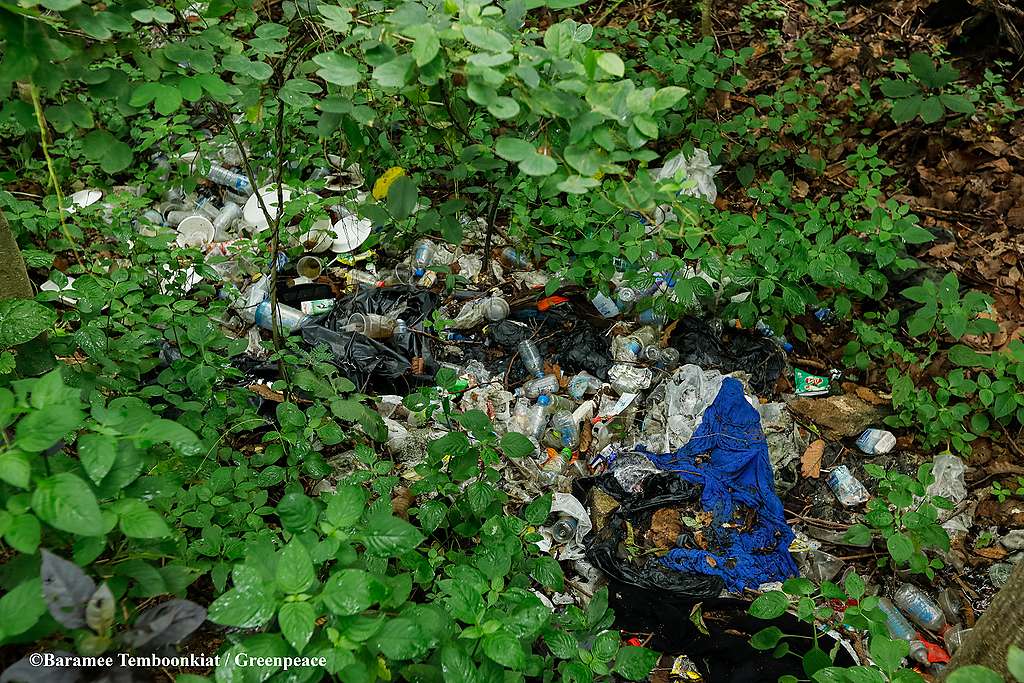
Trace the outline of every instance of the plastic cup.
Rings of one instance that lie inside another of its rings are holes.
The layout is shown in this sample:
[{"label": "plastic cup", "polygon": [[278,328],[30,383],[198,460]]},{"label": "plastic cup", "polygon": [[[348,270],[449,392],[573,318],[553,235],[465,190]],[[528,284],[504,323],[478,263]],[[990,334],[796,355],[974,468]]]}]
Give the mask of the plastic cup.
[{"label": "plastic cup", "polygon": [[296,269],[299,275],[312,279],[319,277],[323,270],[323,264],[321,260],[314,256],[307,255],[300,258],[296,264]]},{"label": "plastic cup", "polygon": [[178,224],[176,242],[182,248],[203,246],[213,242],[215,233],[214,226],[208,218],[198,215],[192,215],[185,218]]}]

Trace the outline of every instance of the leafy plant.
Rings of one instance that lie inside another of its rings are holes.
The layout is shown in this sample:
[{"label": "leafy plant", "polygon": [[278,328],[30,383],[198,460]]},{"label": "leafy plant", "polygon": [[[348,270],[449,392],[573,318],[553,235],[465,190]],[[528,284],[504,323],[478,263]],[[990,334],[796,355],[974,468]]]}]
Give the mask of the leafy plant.
[{"label": "leafy plant", "polygon": [[[854,544],[867,544],[876,539],[884,542],[890,558],[897,568],[907,566],[912,572],[925,574],[929,579],[934,578],[934,570],[943,567],[941,558],[928,558],[927,550],[949,551],[949,537],[938,521],[939,509],[948,510],[953,507],[949,500],[940,496],[927,496],[925,490],[934,480],[931,474],[931,463],[922,464],[915,478],[897,472],[889,471],[867,462],[864,466],[866,473],[878,480],[878,495],[868,501],[865,517],[866,524],[854,524],[844,537]],[[879,563],[884,564],[888,558],[880,558]]]},{"label": "leafy plant", "polygon": [[1008,498],[1014,495],[1019,496],[1024,496],[1024,477],[1018,477],[1016,481],[1016,485],[1006,486],[1002,483],[997,481],[992,483],[991,490],[992,494],[997,498],[1000,503],[1004,502]]},{"label": "leafy plant", "polygon": [[947,111],[971,115],[975,110],[974,102],[964,96],[954,92],[948,87],[960,78],[960,72],[950,64],[941,61],[937,63],[926,53],[914,52],[906,64],[898,63],[894,70],[905,73],[906,79],[884,79],[879,84],[882,93],[893,101],[890,115],[895,123],[905,123],[919,116],[925,124],[935,123],[944,117]]},{"label": "leafy plant", "polygon": [[959,281],[954,273],[947,273],[938,284],[927,278],[919,285],[907,288],[901,291],[902,296],[922,305],[907,321],[908,332],[913,336],[920,336],[935,329],[938,323],[954,338],[958,340],[968,334],[982,334],[998,332],[998,325],[992,320],[980,315],[990,309],[992,299],[979,291],[968,291],[961,299]]}]

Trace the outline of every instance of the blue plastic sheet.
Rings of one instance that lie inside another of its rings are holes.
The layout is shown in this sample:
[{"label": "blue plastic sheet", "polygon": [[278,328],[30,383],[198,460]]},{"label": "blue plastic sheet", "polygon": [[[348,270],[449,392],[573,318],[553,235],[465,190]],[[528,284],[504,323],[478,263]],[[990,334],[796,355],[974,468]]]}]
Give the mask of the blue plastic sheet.
[{"label": "blue plastic sheet", "polygon": [[[788,549],[795,536],[785,521],[784,509],[776,493],[766,440],[757,410],[746,401],[741,383],[733,378],[726,378],[715,400],[705,412],[701,423],[688,443],[673,453],[657,454],[640,449],[659,469],[675,472],[683,479],[703,486],[701,506],[713,515],[720,542],[715,552],[693,549],[675,548],[662,558],[664,565],[675,570],[720,576],[730,591],[740,592],[745,588],[755,588],[764,582],[781,581],[800,574]],[[749,530],[721,527],[732,521],[737,503],[757,510],[757,519]],[[710,458],[697,459],[707,453]]]}]

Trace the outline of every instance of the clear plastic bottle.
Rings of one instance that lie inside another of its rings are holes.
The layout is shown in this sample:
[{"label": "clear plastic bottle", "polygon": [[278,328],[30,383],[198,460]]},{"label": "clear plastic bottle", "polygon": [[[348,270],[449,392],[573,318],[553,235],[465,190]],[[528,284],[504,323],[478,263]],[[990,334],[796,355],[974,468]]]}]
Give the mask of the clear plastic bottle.
[{"label": "clear plastic bottle", "polygon": [[381,339],[390,337],[394,334],[396,323],[395,319],[378,314],[353,313],[346,321],[344,325],[344,331],[359,333],[374,339]]},{"label": "clear plastic bottle", "polygon": [[660,336],[658,332],[654,327],[646,326],[639,329],[627,337],[625,343],[626,347],[634,356],[639,358],[644,347],[653,345],[656,346]]},{"label": "clear plastic bottle", "polygon": [[552,375],[543,375],[525,383],[519,390],[524,396],[531,399],[535,399],[544,394],[558,393],[559,387],[558,380]]},{"label": "clear plastic bottle", "polygon": [[834,468],[828,476],[828,484],[840,503],[847,507],[853,507],[867,502],[870,496],[863,484],[852,474],[846,465],[841,465]]},{"label": "clear plastic bottle", "polygon": [[653,308],[648,308],[638,314],[637,319],[640,323],[660,326],[664,325],[668,320],[667,316],[661,313],[657,313]]},{"label": "clear plastic bottle", "polygon": [[908,641],[910,642],[910,657],[921,664],[928,664],[928,655],[926,646],[919,640],[915,629],[899,611],[888,598],[880,598],[878,607],[886,616],[886,625],[891,637]]},{"label": "clear plastic bottle", "polygon": [[528,408],[524,420],[524,427],[527,435],[539,440],[548,422],[548,416],[542,405],[533,405]]},{"label": "clear plastic bottle", "polygon": [[[311,318],[300,310],[283,304],[278,304],[277,309],[278,324],[283,331],[290,333],[311,322]],[[269,330],[273,330],[273,314],[270,300],[264,300],[256,307],[254,321],[259,327]]]},{"label": "clear plastic bottle", "polygon": [[896,438],[890,431],[872,428],[864,431],[857,439],[855,443],[862,452],[873,455],[889,453],[896,446]]},{"label": "clear plastic bottle", "polygon": [[251,194],[252,188],[247,177],[216,164],[211,164],[210,170],[206,177],[212,182],[232,189],[237,192]]},{"label": "clear plastic bottle", "polygon": [[353,288],[359,284],[363,284],[375,287],[383,285],[382,280],[374,274],[360,270],[350,270],[345,273],[349,288]]},{"label": "clear plastic bottle", "polygon": [[232,223],[241,216],[242,210],[241,206],[233,202],[228,201],[224,203],[221,209],[213,220],[213,224],[217,240],[222,240],[230,238],[228,232]]},{"label": "clear plastic bottle", "polygon": [[627,312],[633,308],[640,299],[642,295],[640,291],[633,287],[626,286],[616,289],[616,302],[619,309],[623,312]]},{"label": "clear plastic bottle", "polygon": [[518,344],[518,350],[520,358],[529,373],[537,377],[543,377],[543,359],[537,346],[532,340],[524,340]]},{"label": "clear plastic bottle", "polygon": [[568,516],[561,516],[551,525],[550,529],[554,542],[560,544],[564,544],[573,540],[576,534],[579,522],[576,518]]},{"label": "clear plastic bottle", "polygon": [[662,367],[668,370],[674,370],[679,367],[681,358],[680,352],[676,349],[671,347],[661,349],[660,357],[658,363]]},{"label": "clear plastic bottle", "polygon": [[537,398],[537,404],[543,408],[546,414],[551,414],[562,411],[572,411],[573,405],[566,397],[555,394],[543,394]]},{"label": "clear plastic bottle", "polygon": [[929,631],[940,632],[946,625],[946,618],[939,606],[926,594],[916,586],[904,582],[895,592],[892,599],[893,603],[915,623]]},{"label": "clear plastic bottle", "polygon": [[639,358],[649,363],[657,363],[660,359],[662,349],[656,345],[649,345],[642,348],[639,355]]},{"label": "clear plastic bottle", "polygon": [[566,410],[562,410],[555,413],[551,419],[552,428],[559,434],[561,446],[574,449],[579,445],[579,428],[570,411]]},{"label": "clear plastic bottle", "polygon": [[568,392],[575,400],[581,400],[585,395],[597,393],[602,388],[602,382],[596,377],[582,370],[581,372],[572,377],[568,385]]},{"label": "clear plastic bottle", "polygon": [[424,238],[417,241],[413,247],[413,258],[414,272],[417,277],[422,277],[428,268],[433,264],[435,255],[437,250],[436,244],[431,240]]},{"label": "clear plastic bottle", "polygon": [[528,259],[511,247],[504,247],[499,253],[499,260],[505,267],[515,269],[526,269],[530,267],[530,263]]}]

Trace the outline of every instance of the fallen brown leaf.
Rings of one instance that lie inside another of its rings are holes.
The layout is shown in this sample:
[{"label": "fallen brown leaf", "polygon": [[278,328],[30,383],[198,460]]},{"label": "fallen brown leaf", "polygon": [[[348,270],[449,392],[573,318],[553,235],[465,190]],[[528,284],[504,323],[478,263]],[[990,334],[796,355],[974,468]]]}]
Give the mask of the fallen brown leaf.
[{"label": "fallen brown leaf", "polygon": [[820,475],[821,462],[824,454],[825,442],[819,439],[811,443],[807,448],[801,458],[801,476],[809,478],[818,478]]}]

